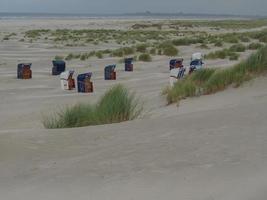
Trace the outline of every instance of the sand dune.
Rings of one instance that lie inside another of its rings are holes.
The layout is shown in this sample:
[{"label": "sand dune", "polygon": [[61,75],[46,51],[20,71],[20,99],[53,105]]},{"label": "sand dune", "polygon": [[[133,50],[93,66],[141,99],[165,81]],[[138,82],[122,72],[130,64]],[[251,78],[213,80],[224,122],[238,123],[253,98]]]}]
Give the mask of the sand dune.
[{"label": "sand dune", "polygon": [[[96,88],[95,93],[90,95],[79,95],[75,91],[69,92],[61,91],[58,78],[50,75],[51,65],[50,61],[58,50],[49,50],[39,46],[24,48],[22,43],[2,42],[0,49],[0,160],[0,199],[11,200],[20,199],[57,200],[61,199],[68,200],[78,199],[106,200],[110,199],[123,200],[177,199],[190,200],[266,200],[267,176],[267,86],[267,78],[261,77],[248,83],[237,89],[230,88],[217,94],[188,99],[180,103],[179,108],[175,105],[167,106],[164,98],[160,94],[163,87],[168,84],[168,60],[163,57],[156,57],[152,63],[136,62],[134,73],[124,73],[122,64],[118,66],[118,80],[110,82],[103,81],[103,71],[105,64],[118,61],[113,58],[90,61],[90,67],[79,61],[68,62],[68,68],[74,68],[77,73],[89,70],[94,72],[93,78]],[[62,106],[74,104],[78,102],[95,102],[110,86],[120,82],[137,93],[144,102],[146,114],[142,119],[116,124],[71,129],[53,130],[45,130],[41,124],[42,114],[52,112]],[[33,62],[33,80],[16,80],[16,63],[21,60]],[[217,61],[209,62],[210,66],[230,67],[234,62]],[[185,47],[182,51],[185,58],[190,56],[193,51],[192,47]]]}]

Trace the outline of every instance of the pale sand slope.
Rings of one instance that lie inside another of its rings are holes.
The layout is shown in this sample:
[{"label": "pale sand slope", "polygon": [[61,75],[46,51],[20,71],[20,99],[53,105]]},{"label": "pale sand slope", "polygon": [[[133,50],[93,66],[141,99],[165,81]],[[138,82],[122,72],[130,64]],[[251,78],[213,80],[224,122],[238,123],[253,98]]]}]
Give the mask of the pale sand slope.
[{"label": "pale sand slope", "polygon": [[[84,62],[75,60],[67,63],[68,68],[73,68],[78,73],[92,70],[96,93],[88,95],[78,94],[74,91],[70,92],[60,90],[59,78],[51,76],[51,61],[54,56],[77,51],[91,51],[90,47],[55,49],[49,44],[31,44],[6,41],[0,43],[0,199],[9,200],[40,200],[71,200],[76,199],[109,200],[154,200],[158,199],[207,200],[266,200],[267,176],[267,111],[267,78],[262,78],[252,81],[237,89],[231,89],[212,95],[188,99],[180,103],[179,108],[174,105],[165,107],[166,101],[160,94],[163,87],[168,84],[168,57],[155,57],[152,63],[135,62],[135,70],[132,74],[123,72],[123,64],[118,65],[118,81],[103,81],[103,69],[106,64],[117,63],[117,58],[106,58],[102,60],[92,59]],[[79,102],[95,102],[108,88],[117,83],[122,83],[135,92],[144,102],[146,116],[142,119],[118,124],[62,130],[45,130],[42,126],[42,113],[47,113],[66,105],[70,105]],[[33,62],[33,80],[16,80],[16,66],[18,62]],[[233,66],[233,62],[220,60],[206,62],[208,67],[224,67]],[[181,55],[185,58],[187,66],[191,54],[197,50],[192,47],[180,47]],[[5,22],[8,27],[0,25],[5,31],[16,26]],[[67,26],[59,22],[51,25]],[[244,53],[241,58],[247,57],[249,53]],[[22,25],[29,29],[28,24]]]},{"label": "pale sand slope", "polygon": [[[237,89],[232,89],[213,95],[190,99],[180,105],[179,111],[169,117],[162,116],[154,119],[138,120],[119,124],[63,130],[8,130],[0,132],[0,189],[1,199],[102,199],[114,199],[119,200],[142,199],[146,200],[150,199],[221,200],[248,200],[252,199],[265,200],[267,195],[266,191],[267,183],[267,128],[266,124],[267,114],[267,78],[261,78]],[[166,108],[176,110],[175,105]],[[162,112],[166,111],[163,107]]]}]

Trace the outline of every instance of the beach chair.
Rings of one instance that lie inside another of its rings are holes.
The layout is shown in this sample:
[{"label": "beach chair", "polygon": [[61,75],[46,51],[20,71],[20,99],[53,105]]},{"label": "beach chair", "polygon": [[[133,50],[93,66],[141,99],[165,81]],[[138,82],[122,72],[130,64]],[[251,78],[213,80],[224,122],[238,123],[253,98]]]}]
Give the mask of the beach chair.
[{"label": "beach chair", "polygon": [[71,90],[75,89],[75,81],[73,77],[74,72],[73,70],[70,70],[63,72],[60,74],[60,78],[61,86],[62,90]]},{"label": "beach chair", "polygon": [[125,61],[125,71],[130,72],[134,71],[133,70],[133,58],[126,58]]},{"label": "beach chair", "polygon": [[169,77],[170,82],[170,86],[173,87],[175,83],[179,80],[183,79],[185,74],[186,69],[184,68],[186,67],[180,67],[178,68],[173,68],[170,72],[170,79]]},{"label": "beach chair", "polygon": [[169,65],[169,70],[171,70],[175,68],[183,67],[183,58],[178,58],[180,59],[174,59],[170,60]]},{"label": "beach chair", "polygon": [[91,73],[86,73],[78,75],[77,80],[77,85],[79,94],[80,93],[92,93],[94,91],[93,86],[93,82],[91,82],[92,73],[90,72]]},{"label": "beach chair", "polygon": [[105,67],[104,72],[104,76],[105,80],[116,80],[116,70],[115,72],[116,65],[109,65]]},{"label": "beach chair", "polygon": [[189,70],[189,74],[193,73],[195,71],[203,68],[204,64],[202,60],[203,59],[203,55],[200,53],[195,53],[193,54],[192,54],[190,66]]},{"label": "beach chair", "polygon": [[66,63],[62,60],[54,60],[53,62],[52,60],[53,66],[52,71],[52,75],[59,75],[63,72],[64,72],[66,67]]},{"label": "beach chair", "polygon": [[32,64],[30,63],[20,63],[19,65],[18,63],[17,70],[17,78],[20,79],[31,79],[32,77],[32,73],[31,68]]}]

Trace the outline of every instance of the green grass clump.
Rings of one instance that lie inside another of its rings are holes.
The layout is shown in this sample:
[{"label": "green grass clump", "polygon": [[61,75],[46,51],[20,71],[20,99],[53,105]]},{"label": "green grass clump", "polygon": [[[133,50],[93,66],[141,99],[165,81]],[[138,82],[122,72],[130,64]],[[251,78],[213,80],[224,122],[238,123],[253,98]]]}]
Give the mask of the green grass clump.
[{"label": "green grass clump", "polygon": [[204,68],[206,69],[201,69],[192,74],[191,79],[195,82],[201,84],[205,82],[214,74],[215,70],[216,69]]},{"label": "green grass clump", "polygon": [[178,53],[179,52],[177,48],[172,45],[171,45],[167,47],[164,47],[163,50],[163,54],[167,56],[176,56]]},{"label": "green grass clump", "polygon": [[231,61],[238,60],[240,55],[236,53],[234,53],[234,52],[229,55],[229,60]]},{"label": "green grass clump", "polygon": [[235,44],[233,45],[228,49],[232,52],[244,52],[246,50],[246,46],[245,46],[242,44]]},{"label": "green grass clump", "polygon": [[172,43],[173,42],[167,41],[165,41],[158,45],[158,49],[162,50],[161,51],[161,54],[168,56],[174,56],[178,55],[179,51],[178,50]]},{"label": "green grass clump", "polygon": [[226,58],[228,54],[228,50],[226,49],[222,49],[224,50],[220,50],[213,52],[212,52],[206,55],[205,56],[206,59],[224,59]]},{"label": "green grass clump", "polygon": [[222,47],[223,45],[222,41],[216,41],[214,44],[215,47]]},{"label": "green grass clump", "polygon": [[164,93],[167,93],[167,96],[166,96],[168,104],[174,103],[179,101],[187,97],[192,97],[196,95],[197,86],[196,85],[194,82],[190,81],[188,79],[184,81],[179,81],[175,84],[173,88],[170,88],[166,90],[166,87]]},{"label": "green grass clump", "polygon": [[54,59],[57,60],[63,60],[64,58],[64,56],[56,55]]},{"label": "green grass clump", "polygon": [[238,37],[236,35],[232,34],[227,34],[229,35],[225,35],[223,39],[225,41],[223,42],[230,43],[238,43],[239,41]]},{"label": "green grass clump", "polygon": [[[243,47],[238,47],[240,46],[233,45],[232,47],[228,49],[224,49],[209,53],[210,54],[205,55],[205,58],[208,59],[224,59],[229,58],[229,60],[238,60],[238,59],[240,55],[235,52],[236,51],[243,51]],[[246,47],[245,48],[246,50]]]},{"label": "green grass clump", "polygon": [[45,117],[43,121],[44,127],[49,129],[62,128],[69,128],[96,125],[116,123],[135,119],[140,115],[142,111],[142,107],[137,99],[134,94],[129,92],[126,88],[121,85],[116,85],[105,93],[101,98],[98,103],[94,105],[86,104],[78,104],[60,111],[51,117]]},{"label": "green grass clump", "polygon": [[246,42],[244,43],[250,42],[250,41],[249,37],[245,36],[241,36],[240,38],[241,42]]},{"label": "green grass clump", "polygon": [[135,49],[132,47],[124,47],[122,48],[124,55],[131,55],[135,53]]},{"label": "green grass clump", "polygon": [[267,71],[267,45],[256,52],[256,53],[251,55],[248,59],[230,68],[224,69],[203,69],[195,72],[181,81],[179,81],[171,88],[164,89],[164,95],[165,93],[168,104],[176,102],[184,98],[198,95],[199,94],[210,94],[219,91],[223,90],[229,86],[237,87],[241,85],[245,81],[249,80],[253,77],[263,73]]},{"label": "green grass clump", "polygon": [[95,54],[97,58],[102,59],[103,57],[103,56],[102,52],[98,51],[99,52],[95,52],[97,53]]},{"label": "green grass clump", "polygon": [[138,60],[140,61],[149,62],[152,60],[152,56],[151,58],[150,54],[145,53],[140,55]]},{"label": "green grass clump", "polygon": [[147,49],[148,45],[147,47],[147,44],[141,44],[136,46],[136,51],[138,52],[145,53]]},{"label": "green grass clump", "polygon": [[182,39],[178,39],[172,40],[173,45],[178,46],[187,46],[192,44],[203,43],[203,40],[200,38],[180,38]]},{"label": "green grass clump", "polygon": [[261,48],[263,45],[260,43],[251,43],[248,45],[248,49],[252,50],[256,50]]},{"label": "green grass clump", "polygon": [[153,55],[156,55],[157,49],[155,48],[151,48],[153,49],[150,49],[149,53]]},{"label": "green grass clump", "polygon": [[202,44],[198,46],[198,48],[205,49],[209,49],[209,48],[206,44]]}]

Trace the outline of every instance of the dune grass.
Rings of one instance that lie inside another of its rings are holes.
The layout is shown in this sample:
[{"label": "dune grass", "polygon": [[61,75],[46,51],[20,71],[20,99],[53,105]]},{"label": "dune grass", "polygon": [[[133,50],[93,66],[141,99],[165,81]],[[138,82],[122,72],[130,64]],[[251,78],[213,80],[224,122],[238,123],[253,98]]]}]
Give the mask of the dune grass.
[{"label": "dune grass", "polygon": [[250,43],[247,48],[250,50],[256,50],[261,48],[262,47],[264,46],[260,43]]},{"label": "dune grass", "polygon": [[125,87],[119,84],[113,87],[104,94],[96,104],[78,104],[74,106],[63,109],[53,115],[54,116],[44,117],[43,122],[44,127],[49,129],[64,128],[69,128],[96,125],[116,123],[135,119],[141,114],[142,110],[142,106],[139,100],[135,97],[134,93],[130,93]]},{"label": "dune grass", "polygon": [[214,52],[208,53],[210,54],[205,55],[205,59],[224,59],[229,58],[231,60],[237,60],[239,58],[239,54],[238,54],[231,49],[221,49],[223,50],[218,50]]},{"label": "dune grass", "polygon": [[138,56],[140,57],[138,59],[139,61],[148,62],[152,61],[152,57],[149,55],[151,54],[145,53]]},{"label": "dune grass", "polygon": [[267,71],[267,46],[264,46],[255,53],[251,55],[248,59],[230,68],[224,69],[203,69],[195,72],[181,81],[179,81],[171,88],[164,88],[163,94],[166,94],[166,97],[168,104],[178,102],[182,99],[189,97],[207,94],[215,93],[224,89],[230,86],[236,87],[240,86],[243,82],[248,80]]}]

